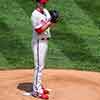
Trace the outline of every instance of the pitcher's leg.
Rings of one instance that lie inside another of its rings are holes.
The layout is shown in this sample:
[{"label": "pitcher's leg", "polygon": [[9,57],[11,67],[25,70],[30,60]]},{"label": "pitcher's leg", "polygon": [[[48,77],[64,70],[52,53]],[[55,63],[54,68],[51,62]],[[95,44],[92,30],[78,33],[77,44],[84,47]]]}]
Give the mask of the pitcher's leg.
[{"label": "pitcher's leg", "polygon": [[35,64],[34,72],[34,76],[33,89],[34,92],[38,92],[42,93],[41,83],[41,79],[42,75],[41,70],[42,70],[39,62],[40,62],[40,56],[39,58],[40,54],[39,52],[40,50],[40,44],[38,39],[37,42],[35,42],[33,46],[34,58],[34,66]]},{"label": "pitcher's leg", "polygon": [[[40,78],[39,76],[40,79],[38,80],[42,80],[43,72],[42,72],[44,68],[45,64],[45,60],[47,52],[48,46],[48,41],[41,41],[40,39],[40,41],[39,48],[40,46],[39,54],[39,58],[40,70],[40,74],[39,72]],[[43,87],[43,85],[41,83],[42,92],[44,92]],[[41,91],[41,89],[38,90]]]},{"label": "pitcher's leg", "polygon": [[40,93],[43,93],[41,82],[42,78],[42,71],[44,67],[46,53],[47,51],[47,43],[41,41],[37,41],[37,43],[35,43],[33,47],[34,53],[34,59],[35,67],[34,78],[33,91]]}]

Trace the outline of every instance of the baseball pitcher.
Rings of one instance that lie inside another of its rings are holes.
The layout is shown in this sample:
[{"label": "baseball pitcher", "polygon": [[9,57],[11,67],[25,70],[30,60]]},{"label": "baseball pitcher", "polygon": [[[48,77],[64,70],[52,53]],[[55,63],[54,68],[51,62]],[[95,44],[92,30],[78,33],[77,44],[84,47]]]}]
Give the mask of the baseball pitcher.
[{"label": "baseball pitcher", "polygon": [[58,14],[59,13],[55,10],[49,11],[48,10],[44,8],[44,6],[47,2],[47,0],[36,0],[37,6],[36,4],[36,8],[32,13],[31,19],[32,23],[33,36],[32,37],[32,49],[34,56],[34,66],[35,66],[34,70],[34,74],[33,89],[32,94],[34,97],[38,97],[42,99],[48,99],[49,97],[48,95],[49,91],[44,88],[42,84],[42,72],[44,68],[45,64],[45,59],[48,47],[48,41],[51,37],[50,30],[50,28],[52,24],[57,22]]}]

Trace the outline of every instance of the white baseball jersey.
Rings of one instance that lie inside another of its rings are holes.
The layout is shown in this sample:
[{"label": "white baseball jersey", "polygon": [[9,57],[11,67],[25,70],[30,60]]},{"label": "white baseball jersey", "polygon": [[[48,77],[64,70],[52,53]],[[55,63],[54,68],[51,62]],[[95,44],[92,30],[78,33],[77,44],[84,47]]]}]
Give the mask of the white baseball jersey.
[{"label": "white baseball jersey", "polygon": [[32,14],[31,18],[32,22],[33,36],[33,40],[35,40],[43,38],[50,38],[51,36],[50,32],[50,28],[46,29],[44,32],[39,35],[38,36],[37,32],[34,30],[39,28],[42,27],[49,19],[50,21],[50,17],[51,17],[47,9],[44,8],[43,10],[44,12],[44,14],[43,14],[36,10],[33,11]]}]

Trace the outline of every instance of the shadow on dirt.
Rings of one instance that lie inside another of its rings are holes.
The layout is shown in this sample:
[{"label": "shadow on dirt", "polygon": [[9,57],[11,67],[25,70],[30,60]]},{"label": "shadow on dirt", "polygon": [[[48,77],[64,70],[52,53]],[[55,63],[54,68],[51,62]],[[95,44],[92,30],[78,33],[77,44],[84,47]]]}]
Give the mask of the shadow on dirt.
[{"label": "shadow on dirt", "polygon": [[26,92],[32,92],[32,83],[30,82],[28,83],[19,83],[17,87],[18,89]]}]

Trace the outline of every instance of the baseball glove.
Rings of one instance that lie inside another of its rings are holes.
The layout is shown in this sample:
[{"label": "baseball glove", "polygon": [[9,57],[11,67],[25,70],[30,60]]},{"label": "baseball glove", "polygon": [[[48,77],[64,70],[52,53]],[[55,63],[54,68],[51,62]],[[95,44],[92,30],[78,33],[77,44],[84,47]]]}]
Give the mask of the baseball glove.
[{"label": "baseball glove", "polygon": [[58,11],[54,10],[50,10],[49,12],[51,16],[51,22],[55,23],[58,22],[59,15]]}]

